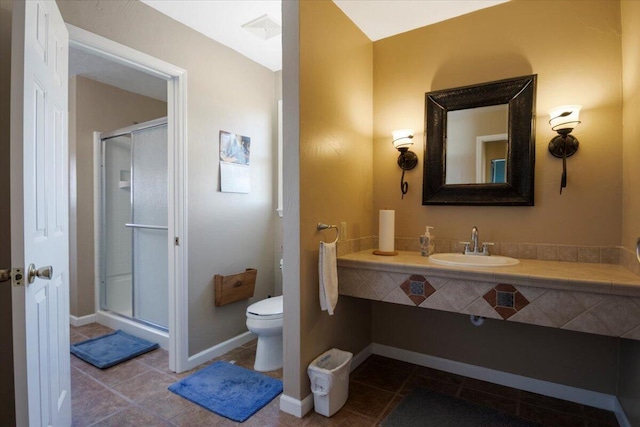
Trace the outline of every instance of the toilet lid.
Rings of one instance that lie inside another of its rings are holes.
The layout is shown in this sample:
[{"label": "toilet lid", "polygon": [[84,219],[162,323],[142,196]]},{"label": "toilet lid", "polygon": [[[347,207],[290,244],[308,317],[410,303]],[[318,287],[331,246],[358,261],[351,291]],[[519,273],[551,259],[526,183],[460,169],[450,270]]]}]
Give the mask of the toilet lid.
[{"label": "toilet lid", "polygon": [[283,311],[283,298],[281,295],[276,297],[268,298],[257,302],[251,305],[247,309],[247,313],[260,316],[267,316],[282,315]]}]

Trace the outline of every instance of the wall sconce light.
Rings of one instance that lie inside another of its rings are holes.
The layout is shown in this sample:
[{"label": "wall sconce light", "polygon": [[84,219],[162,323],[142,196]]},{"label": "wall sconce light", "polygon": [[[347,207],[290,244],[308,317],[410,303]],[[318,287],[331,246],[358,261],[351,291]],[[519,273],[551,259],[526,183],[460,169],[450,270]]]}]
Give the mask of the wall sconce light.
[{"label": "wall sconce light", "polygon": [[400,186],[401,186],[402,198],[403,199],[408,190],[408,183],[404,181],[404,175],[406,170],[411,170],[417,165],[418,159],[416,154],[408,149],[413,145],[413,129],[401,129],[392,131],[394,147],[400,152],[397,162],[402,170],[402,174]]},{"label": "wall sconce light", "polygon": [[566,187],[566,158],[571,156],[577,151],[579,144],[578,140],[570,134],[577,125],[580,124],[579,115],[582,105],[565,105],[549,110],[550,120],[549,120],[552,130],[556,131],[559,135],[554,137],[550,142],[548,148],[552,155],[563,160],[563,171],[561,181],[560,194],[562,193],[562,189]]}]

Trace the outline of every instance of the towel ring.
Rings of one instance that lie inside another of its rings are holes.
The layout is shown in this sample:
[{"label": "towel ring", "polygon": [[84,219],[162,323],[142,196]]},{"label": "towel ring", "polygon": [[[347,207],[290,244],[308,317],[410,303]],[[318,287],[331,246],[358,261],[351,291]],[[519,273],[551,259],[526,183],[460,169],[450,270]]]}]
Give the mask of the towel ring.
[{"label": "towel ring", "polygon": [[338,242],[340,234],[339,228],[335,225],[329,225],[322,223],[318,223],[317,226],[317,230],[319,231],[329,229],[335,229],[336,231],[336,237],[334,241],[331,243],[335,243]]}]

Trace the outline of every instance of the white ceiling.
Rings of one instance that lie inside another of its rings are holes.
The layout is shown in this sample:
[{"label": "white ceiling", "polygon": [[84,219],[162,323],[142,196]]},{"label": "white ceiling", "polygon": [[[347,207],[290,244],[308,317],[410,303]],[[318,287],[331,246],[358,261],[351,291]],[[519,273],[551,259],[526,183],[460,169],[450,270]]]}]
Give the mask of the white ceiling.
[{"label": "white ceiling", "polygon": [[[266,15],[281,24],[281,0],[140,0],[149,6],[274,71],[282,69],[282,35],[265,40],[242,28],[244,24]],[[332,0],[370,39],[374,41],[502,3],[510,0]],[[80,75],[136,93],[166,101],[166,81],[72,48],[70,54],[70,75]]]},{"label": "white ceiling", "polygon": [[[280,70],[282,66],[281,34],[266,41],[243,29],[241,25],[267,14],[281,24],[281,0],[140,0],[168,16],[229,47],[258,63],[274,71]],[[372,41],[384,38],[502,3],[509,0],[332,0]]]},{"label": "white ceiling", "polygon": [[509,1],[510,0],[332,0],[372,41],[375,41],[469,13]]},{"label": "white ceiling", "polygon": [[258,63],[274,71],[282,69],[282,40],[281,35],[265,40],[242,28],[243,25],[266,14],[281,25],[281,0],[140,0],[144,3],[216,41],[231,48]]}]

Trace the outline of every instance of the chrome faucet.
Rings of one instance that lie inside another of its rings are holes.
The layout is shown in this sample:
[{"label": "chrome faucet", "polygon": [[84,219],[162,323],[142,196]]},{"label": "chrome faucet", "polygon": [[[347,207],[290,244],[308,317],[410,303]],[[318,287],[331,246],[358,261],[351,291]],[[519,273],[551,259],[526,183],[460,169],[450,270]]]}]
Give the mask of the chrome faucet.
[{"label": "chrome faucet", "polygon": [[478,230],[477,226],[473,226],[471,234],[471,242],[473,249],[472,253],[477,254],[478,252]]},{"label": "chrome faucet", "polygon": [[466,255],[478,255],[489,256],[489,246],[493,246],[495,243],[486,242],[482,243],[482,250],[480,250],[479,245],[479,241],[478,237],[479,233],[477,226],[473,226],[471,234],[471,242],[459,242],[464,244],[464,249],[463,253]]}]

